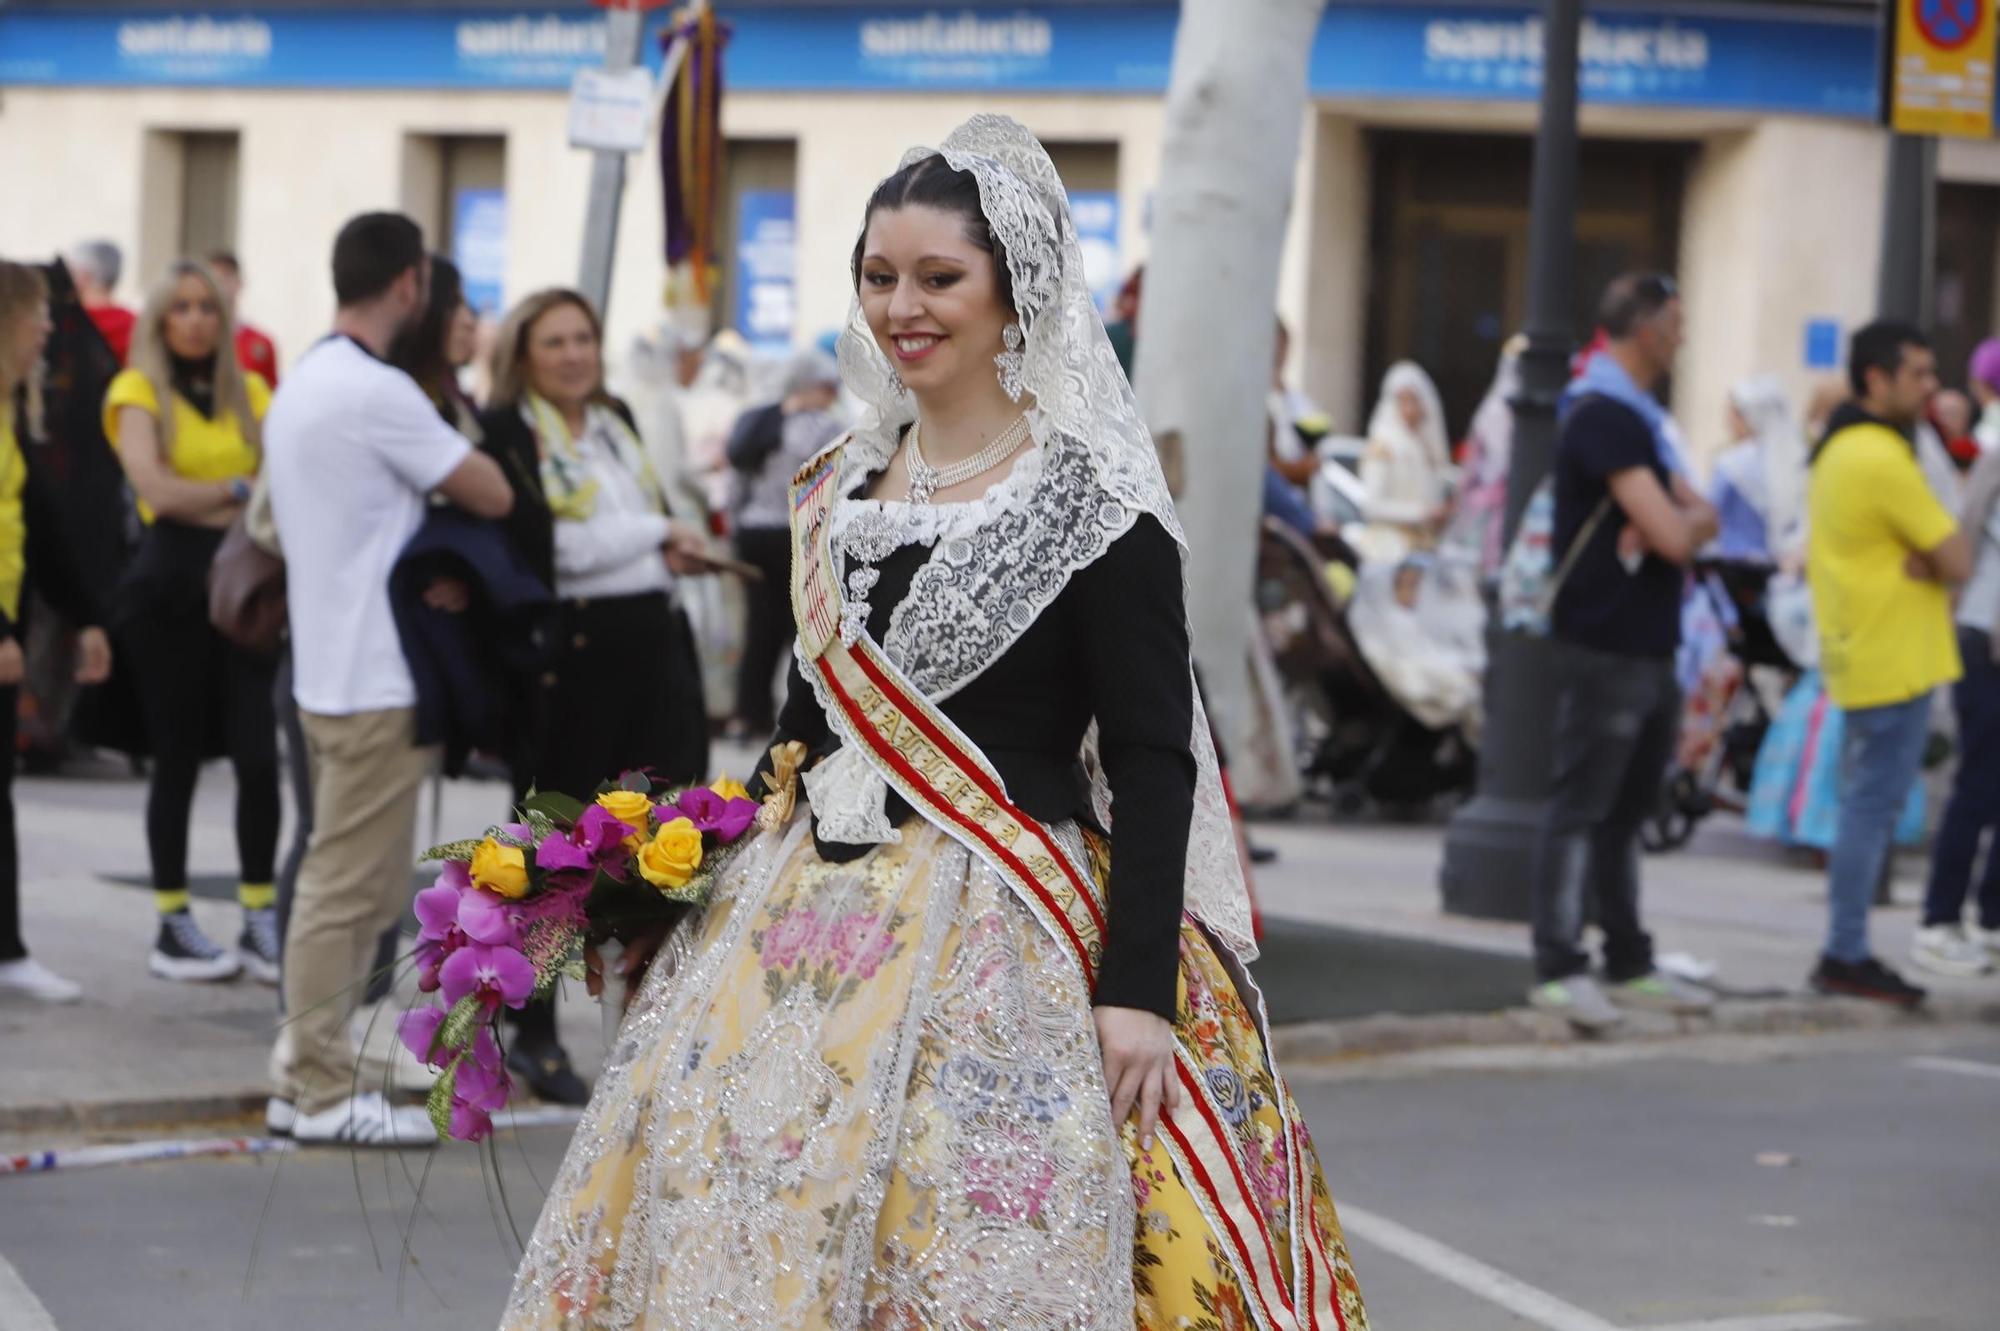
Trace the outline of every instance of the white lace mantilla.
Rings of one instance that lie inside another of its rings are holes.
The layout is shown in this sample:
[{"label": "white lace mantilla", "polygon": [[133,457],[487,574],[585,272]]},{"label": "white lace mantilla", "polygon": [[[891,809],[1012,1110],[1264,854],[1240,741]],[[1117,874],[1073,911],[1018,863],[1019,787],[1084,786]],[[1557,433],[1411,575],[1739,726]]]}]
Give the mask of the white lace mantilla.
[{"label": "white lace mantilla", "polygon": [[[1058,596],[1073,574],[1095,560],[1143,514],[1151,514],[1186,553],[1186,542],[1151,439],[1092,299],[1063,184],[1041,143],[1006,116],[977,115],[955,130],[936,152],[977,181],[984,213],[1005,254],[1023,332],[1023,376],[1031,404],[1027,413],[1039,456],[1023,456],[1008,479],[958,516],[915,515],[906,504],[836,508],[832,540],[848,600],[862,603],[842,624],[850,644],[863,633],[872,577],[852,582],[845,549],[872,560],[879,541],[927,543],[932,553],[894,613],[880,647],[917,687],[937,703],[950,698],[998,660]],[[1197,695],[1190,745],[1198,766],[1195,814],[1190,832],[1185,897],[1187,908],[1246,959],[1255,956],[1247,894],[1207,718]],[[917,411],[873,337],[857,298],[837,347],[844,379],[871,412],[849,438],[842,481],[845,495],[888,464]],[[1095,759],[1095,730],[1083,756],[1094,775],[1094,804],[1106,816],[1110,801]],[[837,708],[821,695],[830,722],[851,742]],[[902,159],[907,166],[934,152],[917,147]]]}]

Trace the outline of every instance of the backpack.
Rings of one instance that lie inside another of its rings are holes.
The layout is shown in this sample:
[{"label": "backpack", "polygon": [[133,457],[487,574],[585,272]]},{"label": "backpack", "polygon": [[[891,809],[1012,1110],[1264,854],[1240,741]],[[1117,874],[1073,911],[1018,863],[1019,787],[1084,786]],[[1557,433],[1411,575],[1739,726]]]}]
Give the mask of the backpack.
[{"label": "backpack", "polygon": [[1613,506],[1613,499],[1607,494],[1583,525],[1558,565],[1552,559],[1555,501],[1552,475],[1543,479],[1532,494],[1502,564],[1499,591],[1499,607],[1503,629],[1541,637],[1549,635],[1553,611],[1562,586]]}]

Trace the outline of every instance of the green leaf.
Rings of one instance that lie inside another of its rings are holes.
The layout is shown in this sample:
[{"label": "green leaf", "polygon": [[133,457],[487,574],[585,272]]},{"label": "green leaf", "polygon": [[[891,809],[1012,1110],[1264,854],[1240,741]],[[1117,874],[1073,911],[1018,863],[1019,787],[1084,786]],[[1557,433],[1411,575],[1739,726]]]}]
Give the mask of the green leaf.
[{"label": "green leaf", "polygon": [[481,844],[481,839],[472,839],[445,843],[425,851],[420,858],[421,862],[460,861],[469,862]]},{"label": "green leaf", "polygon": [[522,804],[523,813],[545,815],[555,820],[574,825],[588,808],[583,802],[571,796],[551,791],[535,791]]},{"label": "green leaf", "polygon": [[487,1015],[483,1005],[476,994],[464,997],[452,1008],[438,1029],[436,1047],[454,1051],[462,1051],[470,1047],[477,1035],[479,1028],[486,1023]]},{"label": "green leaf", "polygon": [[426,1099],[426,1108],[431,1122],[441,1140],[450,1140],[451,1104],[455,1089],[456,1074],[462,1058],[453,1060],[433,1085]]}]

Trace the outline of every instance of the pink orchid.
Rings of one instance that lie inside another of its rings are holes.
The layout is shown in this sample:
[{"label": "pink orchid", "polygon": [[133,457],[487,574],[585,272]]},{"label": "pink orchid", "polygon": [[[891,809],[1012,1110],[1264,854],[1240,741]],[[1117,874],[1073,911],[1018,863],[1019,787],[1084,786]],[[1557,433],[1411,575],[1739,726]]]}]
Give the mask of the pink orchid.
[{"label": "pink orchid", "polygon": [[537,848],[536,861],[538,867],[554,872],[572,872],[589,873],[608,860],[623,859],[627,839],[638,834],[637,830],[614,817],[601,806],[593,804],[583,814],[570,832],[553,831]]},{"label": "pink orchid", "polygon": [[439,1031],[447,1015],[446,1009],[432,1004],[407,1011],[398,1022],[398,1035],[404,1045],[420,1063],[432,1066],[442,1065],[433,1053]]},{"label": "pink orchid", "polygon": [[469,995],[477,994],[481,1002],[489,1008],[505,1005],[514,1008],[521,1008],[533,994],[536,979],[534,967],[520,952],[511,948],[469,943],[446,959],[438,975],[447,1007],[453,1006]]},{"label": "pink orchid", "polygon": [[755,820],[760,806],[754,801],[740,797],[726,799],[707,788],[695,788],[684,792],[670,806],[662,806],[662,822],[681,816],[687,817],[703,834],[714,834],[722,844],[732,843],[740,838]]},{"label": "pink orchid", "polygon": [[476,1055],[459,1062],[454,1080],[449,1132],[454,1139],[474,1142],[482,1141],[493,1132],[491,1114],[503,1108],[507,1102],[511,1086],[507,1072],[496,1062],[490,1064],[479,1061]]},{"label": "pink orchid", "polygon": [[460,894],[457,913],[458,927],[469,941],[496,947],[514,948],[518,946],[520,939],[520,913],[517,905],[487,891],[475,889]]},{"label": "pink orchid", "polygon": [[[436,885],[417,893],[413,907],[420,925],[419,943],[414,954],[419,970],[419,988],[424,992],[435,992],[439,970],[446,959],[469,941],[459,922],[460,898],[471,887],[463,863],[449,862]],[[464,887],[453,880],[464,877]]]}]

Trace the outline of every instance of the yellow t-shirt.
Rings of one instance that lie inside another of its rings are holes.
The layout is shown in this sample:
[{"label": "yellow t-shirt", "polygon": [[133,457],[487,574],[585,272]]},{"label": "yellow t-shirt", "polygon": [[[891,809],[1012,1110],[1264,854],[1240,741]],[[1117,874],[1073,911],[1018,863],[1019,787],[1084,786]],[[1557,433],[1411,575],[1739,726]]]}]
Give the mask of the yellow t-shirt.
[{"label": "yellow t-shirt", "polygon": [[[224,411],[211,421],[177,393],[173,396],[175,435],[169,466],[178,475],[188,480],[219,482],[254,477],[260,466],[259,451],[247,440],[232,411]],[[121,407],[138,407],[158,420],[160,408],[152,382],[138,369],[125,369],[112,381],[104,400],[103,423],[106,436],[115,448],[119,442],[118,418]],[[254,373],[245,372],[246,393],[252,413],[261,422],[272,396],[266,380]],[[143,521],[153,522],[153,512],[143,502],[138,506]]]},{"label": "yellow t-shirt", "polygon": [[1939,583],[1912,579],[1904,569],[1909,553],[1933,551],[1953,534],[1957,524],[1931,491],[1907,441],[1888,427],[1870,422],[1849,426],[1829,440],[1812,466],[1809,484],[1809,578],[1822,646],[1822,668],[1830,698],[1845,710],[1909,702],[1962,674],[1948,591]]},{"label": "yellow t-shirt", "polygon": [[12,622],[19,619],[26,567],[26,527],[23,496],[27,471],[25,457],[13,424],[11,405],[0,401],[0,608]]}]

